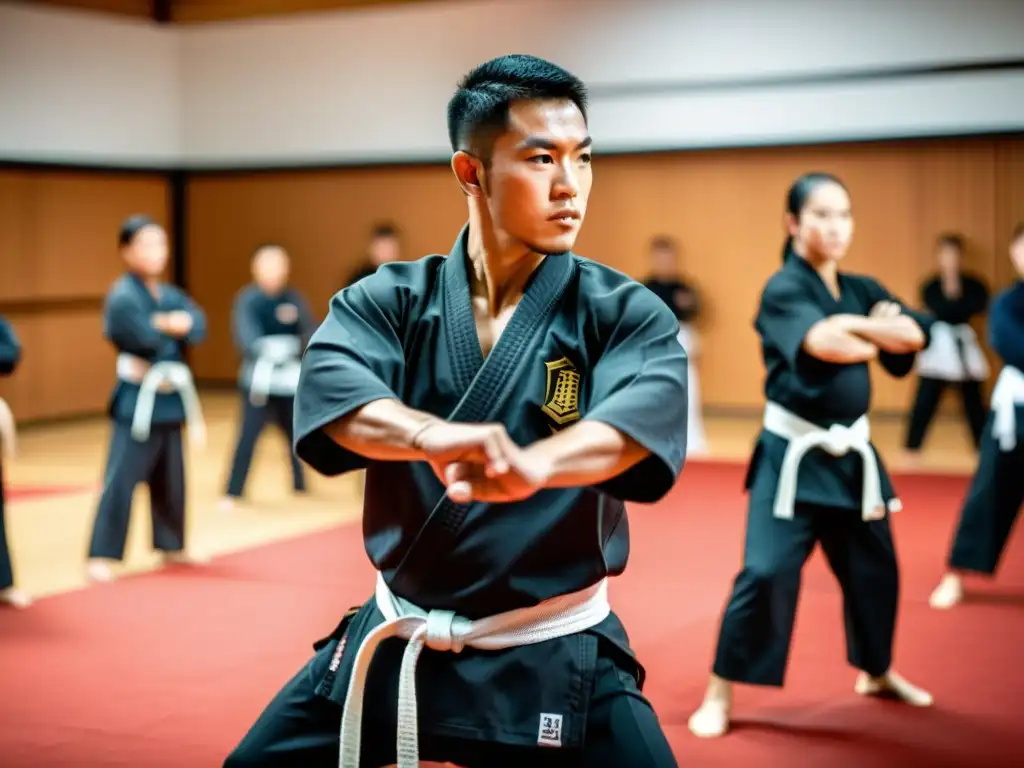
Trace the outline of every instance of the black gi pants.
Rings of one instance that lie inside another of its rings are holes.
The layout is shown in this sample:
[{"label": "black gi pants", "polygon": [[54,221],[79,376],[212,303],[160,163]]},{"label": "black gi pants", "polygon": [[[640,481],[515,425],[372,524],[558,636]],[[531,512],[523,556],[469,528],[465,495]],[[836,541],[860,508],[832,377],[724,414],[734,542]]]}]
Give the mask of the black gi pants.
[{"label": "black gi pants", "polygon": [[[438,737],[419,731],[419,752],[421,761],[450,762],[465,768],[674,768],[677,764],[654,711],[641,693],[632,674],[619,667],[610,653],[599,652],[585,735],[585,746],[580,750],[543,747],[510,746],[467,738]],[[327,645],[279,692],[224,764],[224,768],[248,768],[258,766],[334,768],[338,762],[342,707],[314,693],[329,664],[335,644]],[[396,763],[396,717],[397,689],[388,712],[364,711],[361,764],[365,768],[375,768]],[[372,673],[367,684],[373,685]]]},{"label": "black gi pants", "polygon": [[242,403],[241,424],[227,487],[227,496],[238,498],[242,496],[257,441],[268,419],[282,430],[288,442],[288,452],[290,457],[294,491],[302,492],[306,488],[304,470],[293,449],[293,414],[294,398],[270,396],[264,406],[256,406],[251,403],[247,393],[243,391],[241,395]]},{"label": "black gi pants", "polygon": [[982,442],[979,464],[963,507],[948,561],[950,569],[973,572],[984,575],[994,575],[1024,500],[1024,440],[1019,436],[1015,450],[1006,452],[1001,450],[996,440],[991,436],[991,419]]},{"label": "black gi pants", "polygon": [[4,482],[2,462],[0,462],[0,591],[12,587],[14,583],[13,573],[9,550],[6,538],[5,521],[5,486]]},{"label": "black gi pants", "polygon": [[785,677],[804,564],[819,541],[842,591],[849,664],[874,676],[883,675],[890,667],[899,595],[899,573],[888,519],[864,522],[861,511],[797,503],[791,521],[774,517],[772,496],[754,487],[750,500],[743,567],[736,580],[723,616],[713,669],[714,674],[729,681],[781,687]]},{"label": "black gi pants", "polygon": [[181,424],[152,424],[148,440],[139,443],[132,437],[130,425],[114,421],[103,489],[94,525],[89,551],[89,558],[122,559],[127,539],[133,495],[136,485],[145,482],[149,486],[154,549],[175,553],[185,548],[185,477]]},{"label": "black gi pants", "polygon": [[951,382],[921,377],[918,381],[917,391],[910,417],[905,445],[909,450],[918,450],[923,444],[926,434],[937,411],[943,391],[948,385],[959,388],[972,439],[977,448],[980,444],[986,419],[987,410],[982,401],[980,381]]}]

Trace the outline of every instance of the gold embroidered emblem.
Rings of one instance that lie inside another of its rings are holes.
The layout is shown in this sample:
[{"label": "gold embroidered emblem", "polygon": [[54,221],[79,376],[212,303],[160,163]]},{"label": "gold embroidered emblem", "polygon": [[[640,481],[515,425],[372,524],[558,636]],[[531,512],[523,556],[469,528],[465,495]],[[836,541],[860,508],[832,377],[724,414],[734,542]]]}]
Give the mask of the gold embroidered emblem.
[{"label": "gold embroidered emblem", "polygon": [[579,391],[581,376],[568,358],[564,357],[554,362],[545,362],[547,376],[545,400],[542,409],[557,425],[561,426],[580,419],[579,404]]}]

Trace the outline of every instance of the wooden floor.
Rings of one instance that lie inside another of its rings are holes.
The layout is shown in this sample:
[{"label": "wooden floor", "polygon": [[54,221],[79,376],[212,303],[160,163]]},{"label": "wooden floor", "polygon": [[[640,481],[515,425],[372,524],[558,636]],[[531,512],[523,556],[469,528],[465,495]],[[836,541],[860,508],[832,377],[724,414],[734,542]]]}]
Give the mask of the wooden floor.
[{"label": "wooden floor", "polygon": [[[308,472],[310,492],[302,497],[291,494],[284,438],[268,428],[258,446],[244,501],[227,514],[218,507],[232,453],[237,425],[237,400],[232,393],[215,392],[202,395],[210,436],[204,449],[191,449],[188,457],[189,547],[214,556],[320,530],[359,518],[362,482],[359,473],[330,480]],[[18,585],[36,598],[84,587],[84,561],[106,456],[109,425],[104,418],[23,429],[19,436],[19,457],[8,461],[4,470],[8,488],[67,486],[70,491],[10,501],[6,513],[7,533]],[[934,425],[918,470],[957,474],[973,472],[975,456],[967,441],[965,425],[956,420],[940,420]],[[760,424],[756,418],[711,416],[706,422],[711,459],[745,461]],[[127,555],[121,571],[136,572],[153,568],[159,563],[151,550],[147,488],[137,489]],[[878,418],[872,423],[874,441],[891,469],[906,468],[899,451],[904,426],[901,420]]]}]

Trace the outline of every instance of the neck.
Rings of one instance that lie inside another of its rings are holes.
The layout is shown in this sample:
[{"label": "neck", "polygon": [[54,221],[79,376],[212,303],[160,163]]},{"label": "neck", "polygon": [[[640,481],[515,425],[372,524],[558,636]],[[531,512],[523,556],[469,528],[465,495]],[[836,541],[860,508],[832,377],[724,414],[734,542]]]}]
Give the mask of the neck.
[{"label": "neck", "polygon": [[485,212],[481,212],[478,205],[471,204],[467,249],[470,266],[470,288],[472,297],[485,300],[489,315],[495,318],[505,309],[517,304],[524,292],[529,278],[546,257],[533,251],[523,244],[495,231]]},{"label": "neck", "polygon": [[158,276],[147,275],[143,273],[132,270],[131,273],[149,289],[154,290],[158,288],[161,282],[160,277]]},{"label": "neck", "polygon": [[799,256],[805,259],[814,269],[825,284],[833,294],[838,294],[838,276],[837,261],[809,252],[800,244],[795,242],[794,247],[794,252]]}]

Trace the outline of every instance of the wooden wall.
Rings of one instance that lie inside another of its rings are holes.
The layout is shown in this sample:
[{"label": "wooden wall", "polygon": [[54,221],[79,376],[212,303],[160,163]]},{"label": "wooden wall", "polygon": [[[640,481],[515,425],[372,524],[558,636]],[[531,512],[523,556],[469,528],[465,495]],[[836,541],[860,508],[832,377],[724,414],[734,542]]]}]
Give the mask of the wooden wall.
[{"label": "wooden wall", "polygon": [[13,377],[0,380],[0,395],[6,399],[19,421],[34,421],[102,412],[114,380],[114,353],[102,337],[102,304],[104,294],[121,269],[115,242],[121,222],[131,213],[144,212],[166,223],[168,192],[166,180],[159,174],[0,169],[0,312],[10,320],[23,345],[23,361]]},{"label": "wooden wall", "polygon": [[[761,401],[762,368],[751,324],[760,288],[779,261],[783,196],[788,183],[803,170],[821,167],[844,176],[853,191],[858,230],[847,268],[874,274],[899,295],[914,300],[919,280],[932,266],[932,239],[940,230],[959,229],[970,239],[969,267],[998,287],[1013,279],[1006,252],[1009,229],[1024,216],[1024,137],[976,139],[697,152],[600,158],[595,162],[595,187],[578,251],[640,278],[646,272],[645,245],[652,234],[669,233],[683,243],[685,268],[703,291],[709,312],[702,320],[704,354],[699,362],[705,399],[711,408],[757,409]],[[280,240],[292,251],[296,284],[308,295],[317,315],[324,316],[329,300],[358,261],[372,223],[389,219],[401,226],[406,257],[447,251],[465,216],[465,204],[446,166],[192,175],[189,179],[186,206],[187,286],[209,314],[210,340],[192,354],[197,377],[210,382],[232,382],[237,364],[228,324],[234,293],[247,281],[250,250],[258,241]],[[14,377],[0,381],[0,392],[23,422],[103,412],[113,379],[114,353],[102,337],[101,308],[104,293],[120,270],[115,237],[120,224],[130,213],[145,212],[166,223],[169,216],[169,184],[161,173],[72,171],[0,168],[0,312],[11,320],[26,349],[22,366]],[[903,413],[909,405],[911,384],[877,377],[876,408]]]},{"label": "wooden wall", "polygon": [[[684,267],[703,291],[708,311],[702,322],[704,352],[700,361],[704,397],[708,407],[752,409],[760,406],[763,373],[752,321],[761,287],[780,262],[784,193],[793,178],[810,169],[830,170],[845,179],[853,194],[857,231],[846,269],[873,274],[904,299],[916,302],[918,281],[933,267],[933,240],[941,230],[959,230],[970,240],[967,267],[998,287],[1012,280],[1006,245],[1013,223],[1024,218],[1024,138],[978,138],[974,139],[711,151],[595,159],[595,187],[577,251],[640,278],[646,271],[645,246],[651,235],[663,233],[676,237],[684,248]],[[322,317],[331,296],[358,259],[371,225],[382,218],[396,222],[403,229],[406,258],[447,251],[465,218],[465,202],[446,166],[194,176],[188,184],[188,287],[208,311],[211,323],[210,341],[193,354],[196,375],[206,380],[232,380],[237,364],[228,327],[231,297],[247,279],[251,247],[263,240],[279,240],[292,251],[295,281]],[[878,410],[902,412],[909,408],[912,382],[877,377],[875,404]]]}]

